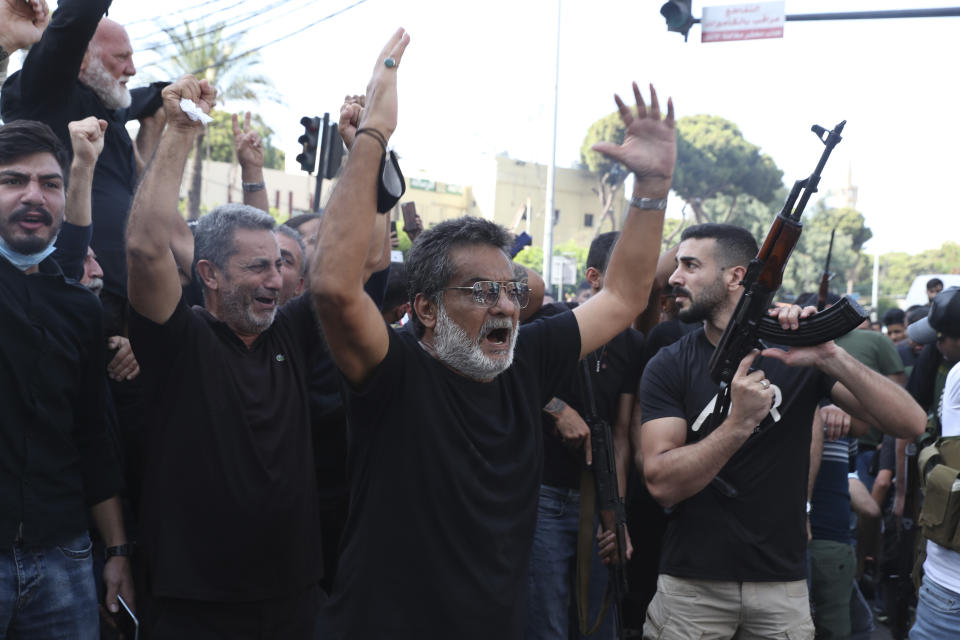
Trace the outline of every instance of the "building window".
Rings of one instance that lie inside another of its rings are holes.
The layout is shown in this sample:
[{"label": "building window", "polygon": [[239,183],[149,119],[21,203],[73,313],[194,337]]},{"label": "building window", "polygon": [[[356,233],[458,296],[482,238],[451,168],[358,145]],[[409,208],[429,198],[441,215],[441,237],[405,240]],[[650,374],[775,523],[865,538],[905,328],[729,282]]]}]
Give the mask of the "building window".
[{"label": "building window", "polygon": [[594,215],[590,213],[584,213],[584,227],[588,228],[593,227],[594,221]]}]

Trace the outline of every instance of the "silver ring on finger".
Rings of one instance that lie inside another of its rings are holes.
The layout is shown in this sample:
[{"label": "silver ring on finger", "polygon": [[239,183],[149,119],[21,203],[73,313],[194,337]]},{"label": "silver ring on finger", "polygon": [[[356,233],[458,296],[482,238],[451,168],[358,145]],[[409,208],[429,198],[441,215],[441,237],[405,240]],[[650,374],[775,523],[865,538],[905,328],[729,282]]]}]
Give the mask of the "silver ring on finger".
[{"label": "silver ring on finger", "polygon": [[768,389],[770,387],[770,383],[768,379],[764,379],[759,382],[764,390]]},{"label": "silver ring on finger", "polygon": [[384,65],[388,68],[393,68],[397,66],[397,61],[392,57],[387,57],[384,61]]}]

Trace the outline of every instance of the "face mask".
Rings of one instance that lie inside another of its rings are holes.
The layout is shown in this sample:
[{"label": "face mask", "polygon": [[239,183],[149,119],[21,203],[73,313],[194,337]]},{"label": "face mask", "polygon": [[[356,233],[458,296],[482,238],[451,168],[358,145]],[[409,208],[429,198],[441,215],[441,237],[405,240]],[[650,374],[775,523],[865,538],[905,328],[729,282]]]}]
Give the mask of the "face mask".
[{"label": "face mask", "polygon": [[24,254],[14,251],[6,242],[3,238],[0,238],[0,254],[16,267],[22,271],[24,271],[37,265],[53,253],[56,249],[55,244],[56,236],[43,251],[32,254]]}]

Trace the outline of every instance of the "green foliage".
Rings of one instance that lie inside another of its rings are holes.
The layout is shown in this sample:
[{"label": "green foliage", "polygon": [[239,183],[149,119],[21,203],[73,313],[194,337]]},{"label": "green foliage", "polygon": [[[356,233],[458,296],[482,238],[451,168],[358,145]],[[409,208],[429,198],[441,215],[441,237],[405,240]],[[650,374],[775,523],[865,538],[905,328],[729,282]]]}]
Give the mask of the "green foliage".
[{"label": "green foliage", "polygon": [[178,27],[169,26],[162,28],[170,40],[170,47],[166,54],[166,58],[156,65],[172,79],[190,73],[201,79],[205,79],[218,90],[217,101],[222,104],[228,101],[239,100],[255,103],[265,99],[279,102],[279,95],[269,77],[253,73],[253,69],[262,62],[257,51],[242,53],[241,42],[245,33],[224,34],[226,23],[220,22],[210,26],[198,21],[185,21]]},{"label": "green foliage", "polygon": [[681,118],[677,122],[677,164],[674,172],[673,190],[694,207],[698,222],[723,221],[719,216],[722,208],[714,210],[711,215],[718,217],[701,217],[706,213],[698,211],[699,203],[720,196],[729,197],[727,210],[742,196],[750,196],[761,202],[772,202],[782,185],[782,172],[770,157],[761,153],[759,147],[747,141],[735,124],[717,116],[698,115]]},{"label": "green foliage", "polygon": [[625,129],[618,110],[601,118],[590,125],[586,136],[581,146],[580,155],[582,164],[590,171],[600,176],[609,175],[608,182],[616,181],[622,182],[628,173],[620,164],[593,150],[592,145],[598,142],[605,141],[621,144],[625,136]]},{"label": "green foliage", "polygon": [[[232,113],[215,109],[212,113],[215,121],[208,125],[205,143],[206,157],[210,160],[231,163],[235,161],[232,124]],[[259,133],[263,143],[265,168],[284,170],[285,155],[283,151],[275,147],[272,143],[273,130],[265,124],[260,114],[253,114],[251,118],[251,128]]]},{"label": "green foliage", "polygon": [[900,297],[905,296],[910,286],[917,275],[925,273],[960,273],[960,244],[954,241],[947,241],[940,248],[928,250],[912,256],[902,252],[889,253],[881,255],[879,268],[880,274],[879,288],[881,295]]},{"label": "green foliage", "polygon": [[[554,247],[553,255],[570,257],[576,260],[577,266],[577,278],[575,283],[565,283],[576,287],[585,277],[586,262],[589,248],[581,247],[572,240]],[[542,275],[543,259],[543,247],[530,245],[526,247],[517,254],[514,261]]]},{"label": "green foliage", "polygon": [[836,229],[830,265],[830,271],[834,276],[830,283],[830,291],[842,295],[847,291],[847,282],[857,283],[860,278],[860,267],[864,262],[861,258],[863,244],[872,237],[872,232],[865,224],[864,216],[852,208],[828,208],[821,201],[803,216],[804,229],[795,251],[788,264],[784,279],[785,286],[797,293],[816,291],[826,264],[831,232]]},{"label": "green foliage", "polygon": [[[198,21],[189,22],[185,20],[181,28],[163,27],[170,40],[170,46],[166,58],[157,65],[167,77],[174,78],[189,74],[208,81],[210,85],[217,88],[217,101],[222,104],[234,100],[254,102],[264,99],[279,101],[279,95],[269,77],[254,74],[253,70],[261,61],[258,53],[253,50],[241,54],[240,42],[245,32],[224,35],[226,23],[220,22],[210,28]],[[194,161],[188,195],[189,219],[197,219],[201,214],[202,163]],[[206,129],[198,134],[195,145],[195,155],[201,154],[205,148]]]},{"label": "green foliage", "polygon": [[542,276],[543,274],[543,247],[529,245],[523,249],[515,256],[514,261],[534,271]]}]

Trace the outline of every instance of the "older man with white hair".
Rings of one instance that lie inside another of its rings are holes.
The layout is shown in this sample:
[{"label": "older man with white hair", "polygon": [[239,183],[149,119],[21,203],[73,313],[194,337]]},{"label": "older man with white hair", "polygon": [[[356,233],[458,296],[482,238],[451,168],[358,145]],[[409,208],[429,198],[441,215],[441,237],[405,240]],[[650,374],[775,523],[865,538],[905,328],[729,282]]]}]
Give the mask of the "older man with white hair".
[{"label": "older man with white hair", "polygon": [[[92,197],[94,224],[91,244],[105,272],[103,300],[108,330],[119,333],[123,323],[126,295],[126,265],[124,249],[124,231],[138,175],[138,156],[152,152],[162,122],[151,117],[159,110],[161,83],[131,90],[126,85],[136,73],[130,39],[122,25],[103,17],[112,0],[60,0],[48,28],[26,57],[22,69],[7,79],[0,97],[0,112],[6,122],[22,119],[38,120],[49,125],[67,148],[72,149],[67,124],[93,116],[108,122],[104,148],[95,169]],[[139,119],[142,124],[136,147],[125,129],[126,122]]]}]

